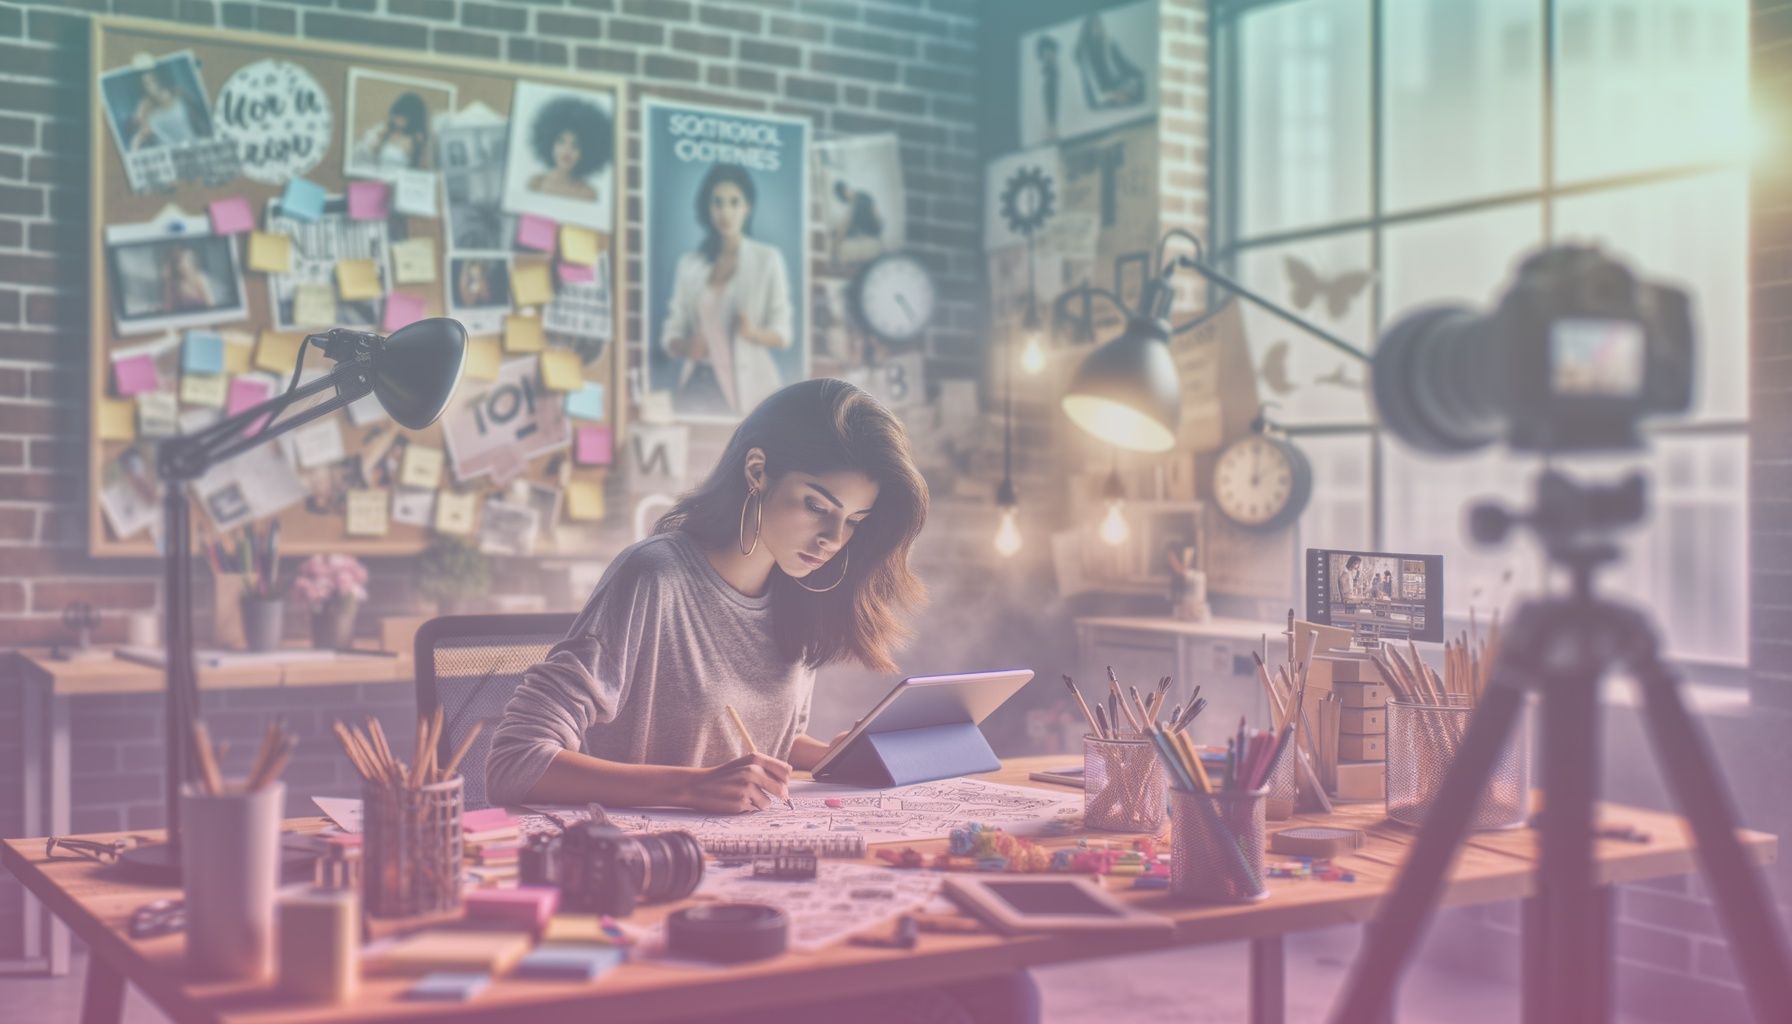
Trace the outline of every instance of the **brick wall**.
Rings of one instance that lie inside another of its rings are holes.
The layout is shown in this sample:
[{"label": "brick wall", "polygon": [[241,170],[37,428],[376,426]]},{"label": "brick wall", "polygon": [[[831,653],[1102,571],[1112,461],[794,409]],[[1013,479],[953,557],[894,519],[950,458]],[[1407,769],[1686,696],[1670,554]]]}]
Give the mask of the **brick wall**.
[{"label": "brick wall", "polygon": [[[157,607],[158,565],[148,560],[92,560],[85,555],[85,355],[87,14],[108,13],[622,76],[631,83],[625,236],[629,339],[641,335],[639,96],[646,94],[811,117],[817,139],[890,130],[900,135],[908,196],[908,244],[930,261],[943,291],[940,317],[929,339],[929,373],[973,375],[980,366],[982,302],[977,210],[982,168],[975,126],[976,0],[254,0],[0,0],[0,567],[0,649],[61,640],[60,609],[77,597],[114,612]],[[154,698],[75,702],[75,828],[151,828],[159,819],[160,709]],[[411,700],[406,686],[286,694],[241,692],[207,697],[223,732],[245,758],[266,715],[280,711],[301,734],[300,755],[287,772],[295,813],[306,809],[310,792],[345,791],[347,766],[332,754],[321,707],[371,706],[387,717],[389,733]],[[0,654],[0,832],[16,835],[20,810],[12,784],[20,756],[15,665]],[[364,629],[384,610],[409,610],[413,592],[403,561],[373,563],[376,586]],[[0,879],[0,957],[17,954],[18,890]],[[514,592],[540,591],[542,569],[520,562],[503,569],[500,585]],[[100,629],[100,640],[122,640],[123,618],[114,615]],[[845,272],[817,263],[816,280]]]}]

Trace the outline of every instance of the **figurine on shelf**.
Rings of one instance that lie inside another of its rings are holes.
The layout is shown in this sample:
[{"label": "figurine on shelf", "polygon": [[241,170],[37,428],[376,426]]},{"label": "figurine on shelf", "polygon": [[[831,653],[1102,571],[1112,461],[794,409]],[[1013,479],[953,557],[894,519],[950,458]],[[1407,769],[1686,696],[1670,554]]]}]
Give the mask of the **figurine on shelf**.
[{"label": "figurine on shelf", "polygon": [[1210,620],[1211,612],[1207,599],[1205,574],[1196,565],[1196,547],[1178,540],[1171,540],[1164,545],[1169,577],[1168,597],[1172,616],[1185,621],[1204,622]]}]

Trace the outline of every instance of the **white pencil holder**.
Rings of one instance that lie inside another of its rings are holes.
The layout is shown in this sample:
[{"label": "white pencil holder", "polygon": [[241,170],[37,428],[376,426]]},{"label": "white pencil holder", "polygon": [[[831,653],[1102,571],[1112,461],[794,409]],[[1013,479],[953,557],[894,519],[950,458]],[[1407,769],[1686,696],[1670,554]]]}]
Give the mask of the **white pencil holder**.
[{"label": "white pencil holder", "polygon": [[206,793],[191,783],[182,790],[180,847],[186,916],[186,967],[191,978],[207,980],[264,980],[272,971],[275,892],[279,874],[280,831],[285,800],[285,785],[277,780],[251,792]]}]

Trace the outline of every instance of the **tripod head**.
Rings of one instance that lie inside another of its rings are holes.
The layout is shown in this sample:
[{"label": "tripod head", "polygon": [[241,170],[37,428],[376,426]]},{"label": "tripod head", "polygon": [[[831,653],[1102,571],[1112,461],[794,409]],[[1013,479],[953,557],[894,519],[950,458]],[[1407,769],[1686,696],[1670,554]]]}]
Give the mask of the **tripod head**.
[{"label": "tripod head", "polygon": [[1502,544],[1515,527],[1526,527],[1540,540],[1550,561],[1572,572],[1577,594],[1590,596],[1591,574],[1598,568],[1621,558],[1621,550],[1609,537],[1614,530],[1639,524],[1647,514],[1646,483],[1642,473],[1632,473],[1616,484],[1579,483],[1556,469],[1541,470],[1535,482],[1535,504],[1531,509],[1514,511],[1494,502],[1477,504],[1470,509],[1469,530],[1476,541],[1486,545]]}]

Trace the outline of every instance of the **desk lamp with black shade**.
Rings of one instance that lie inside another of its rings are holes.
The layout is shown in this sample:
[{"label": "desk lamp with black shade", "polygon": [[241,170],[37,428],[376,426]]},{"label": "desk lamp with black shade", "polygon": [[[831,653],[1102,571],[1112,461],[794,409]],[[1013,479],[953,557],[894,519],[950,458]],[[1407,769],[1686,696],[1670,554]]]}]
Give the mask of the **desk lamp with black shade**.
[{"label": "desk lamp with black shade", "polygon": [[[164,441],[159,448],[157,470],[164,489],[165,673],[167,842],[135,847],[120,857],[125,874],[157,885],[180,882],[179,802],[182,786],[197,776],[191,729],[198,706],[192,623],[192,561],[188,485],[217,465],[371,395],[403,427],[416,431],[438,420],[451,398],[463,367],[468,335],[458,320],[433,318],[412,323],[388,336],[341,328],[305,337],[288,388],[283,393],[198,431]],[[337,364],[330,373],[301,386],[299,381],[306,351],[314,345]],[[284,419],[280,415],[297,403],[333,389],[335,394]]]}]

